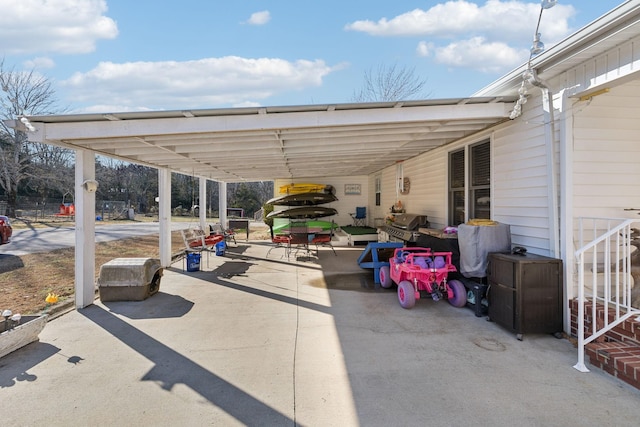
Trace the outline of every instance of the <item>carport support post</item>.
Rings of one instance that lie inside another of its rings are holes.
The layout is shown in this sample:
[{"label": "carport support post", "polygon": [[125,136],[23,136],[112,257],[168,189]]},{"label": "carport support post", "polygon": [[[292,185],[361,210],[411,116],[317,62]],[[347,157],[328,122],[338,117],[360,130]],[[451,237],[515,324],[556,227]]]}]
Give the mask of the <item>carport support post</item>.
[{"label": "carport support post", "polygon": [[163,268],[167,268],[171,266],[171,245],[172,241],[171,236],[171,173],[168,169],[162,168],[158,170],[159,222],[159,243],[160,261]]},{"label": "carport support post", "polygon": [[207,234],[210,232],[207,228],[206,220],[207,210],[206,211],[207,202],[206,193],[207,179],[203,177],[200,177],[199,182],[199,216],[200,226],[203,231]]},{"label": "carport support post", "polygon": [[219,215],[220,223],[223,228],[227,228],[227,183],[220,181],[219,184]]},{"label": "carport support post", "polygon": [[85,190],[83,183],[89,180],[95,180],[95,153],[85,150],[76,150],[75,181],[75,195],[74,199],[75,209],[75,302],[77,310],[93,304],[95,297],[95,192]]}]

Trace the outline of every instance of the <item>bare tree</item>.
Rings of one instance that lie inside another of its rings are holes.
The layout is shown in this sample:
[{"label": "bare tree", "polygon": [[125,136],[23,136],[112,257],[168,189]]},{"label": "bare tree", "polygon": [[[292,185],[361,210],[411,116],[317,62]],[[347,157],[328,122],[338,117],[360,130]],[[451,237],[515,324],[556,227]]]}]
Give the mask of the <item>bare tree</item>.
[{"label": "bare tree", "polygon": [[386,102],[424,98],[428,97],[428,94],[423,94],[423,90],[426,84],[426,80],[416,75],[414,68],[399,67],[395,64],[391,66],[379,65],[375,71],[371,70],[366,71],[364,77],[364,83],[362,88],[353,94],[352,100],[355,102]]},{"label": "bare tree", "polygon": [[[0,113],[2,119],[12,119],[26,115],[32,115],[51,114],[56,107],[56,102],[50,81],[33,70],[26,72],[21,72],[14,69],[5,69],[3,59],[0,63]],[[29,177],[29,169],[31,165],[32,153],[27,132],[10,128],[0,120],[0,184],[7,196],[7,205],[6,214],[15,218],[15,212],[19,184]]]}]

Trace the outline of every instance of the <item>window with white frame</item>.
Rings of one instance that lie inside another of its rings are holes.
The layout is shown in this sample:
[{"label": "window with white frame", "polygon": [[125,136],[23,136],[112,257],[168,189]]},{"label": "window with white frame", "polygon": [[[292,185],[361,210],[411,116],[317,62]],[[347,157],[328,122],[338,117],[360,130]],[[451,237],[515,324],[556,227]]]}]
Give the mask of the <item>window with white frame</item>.
[{"label": "window with white frame", "polygon": [[376,175],[375,180],[375,205],[377,206],[381,206],[381,177]]},{"label": "window with white frame", "polygon": [[[490,142],[484,141],[449,153],[449,224],[455,226],[464,223],[468,219],[481,218],[490,219],[491,213],[491,200],[490,187],[491,175]],[[468,163],[464,160],[468,154]],[[465,213],[468,207],[468,215]]]},{"label": "window with white frame", "polygon": [[465,222],[465,150],[461,149],[454,152],[449,153],[449,225],[456,226]]},{"label": "window with white frame", "polygon": [[482,143],[474,145],[470,147],[470,184],[469,188],[470,212],[469,218],[491,219],[491,196],[490,189],[491,173],[490,150],[490,143],[487,141]]}]

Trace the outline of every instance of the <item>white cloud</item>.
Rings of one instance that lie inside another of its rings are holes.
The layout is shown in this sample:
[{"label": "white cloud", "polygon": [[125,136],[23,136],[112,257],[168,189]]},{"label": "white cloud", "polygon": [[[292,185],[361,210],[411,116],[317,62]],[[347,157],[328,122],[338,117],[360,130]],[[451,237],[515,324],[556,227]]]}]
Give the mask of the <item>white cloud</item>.
[{"label": "white cloud", "polygon": [[[375,22],[370,20],[357,21],[346,25],[345,30],[363,32],[373,36],[431,36],[447,38],[469,35],[482,35],[493,38],[512,39],[530,38],[540,11],[539,3],[524,2],[519,0],[489,0],[481,6],[466,0],[456,0],[436,5],[427,10],[416,9],[390,19],[382,18]],[[570,32],[568,21],[576,12],[573,6],[560,4],[546,11],[541,31],[547,32],[547,39],[556,40]]]},{"label": "white cloud", "polygon": [[118,33],[117,25],[114,20],[104,15],[107,10],[106,2],[102,0],[0,0],[0,52],[11,54],[23,54],[47,52],[70,54],[86,53],[94,51],[96,42],[101,39],[114,39]]},{"label": "white cloud", "polygon": [[525,49],[515,49],[502,42],[487,42],[481,37],[475,37],[470,39],[452,43],[444,47],[437,48],[435,52],[436,62],[453,67],[470,68],[489,73],[497,73],[502,72],[506,69],[510,69],[519,65],[523,62],[523,58],[528,58],[529,52]]},{"label": "white cloud", "polygon": [[259,11],[261,12],[256,12],[252,14],[247,22],[248,24],[253,25],[263,25],[269,22],[271,18],[270,13],[269,11]]},{"label": "white cloud", "polygon": [[[363,32],[372,36],[387,37],[430,37],[426,40],[420,41],[416,48],[416,55],[424,57],[434,57],[436,62],[455,67],[473,68],[485,72],[503,72],[524,62],[528,59],[534,31],[540,12],[540,3],[520,0],[488,0],[483,4],[477,4],[467,0],[452,0],[434,6],[427,10],[417,9],[401,14],[390,19],[382,18],[377,21],[366,20],[356,21],[345,26],[345,30]],[[559,41],[571,32],[569,21],[576,13],[574,6],[557,4],[554,8],[545,10],[540,27],[543,41],[548,48]]]},{"label": "white cloud", "polygon": [[23,65],[25,69],[50,69],[55,67],[55,63],[54,60],[48,57],[37,57],[30,60],[25,61]]},{"label": "white cloud", "polygon": [[435,47],[433,43],[430,43],[425,41],[421,41],[416,48],[416,52],[418,56],[425,57],[430,56]]},{"label": "white cloud", "polygon": [[119,110],[140,109],[140,104],[152,109],[203,108],[234,105],[254,105],[267,98],[278,93],[322,85],[322,79],[337,68],[326,65],[322,60],[299,60],[292,62],[276,58],[251,59],[232,56],[217,58],[207,58],[193,61],[135,62],[123,63],[101,62],[94,69],[84,73],[77,73],[67,80],[60,83],[70,94],[70,100],[75,103],[120,106]]}]

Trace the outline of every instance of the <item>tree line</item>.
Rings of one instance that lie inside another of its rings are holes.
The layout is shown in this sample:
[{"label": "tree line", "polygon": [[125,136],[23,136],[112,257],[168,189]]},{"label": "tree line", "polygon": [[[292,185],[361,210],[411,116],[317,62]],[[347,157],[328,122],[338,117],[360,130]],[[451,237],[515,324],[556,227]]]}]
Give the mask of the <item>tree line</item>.
[{"label": "tree line", "polygon": [[[2,60],[0,66],[0,112],[2,120],[0,124],[0,200],[6,204],[3,214],[15,218],[20,199],[73,201],[75,182],[75,153],[71,149],[29,141],[27,130],[9,128],[4,122],[28,115],[59,114],[63,109],[59,107],[50,81],[33,70],[26,72],[7,68]],[[141,213],[153,212],[157,207],[156,198],[158,194],[158,174],[156,169],[99,156],[96,159],[96,179],[99,185],[96,195],[97,200],[123,203]],[[273,195],[273,181],[233,183],[227,184],[227,205],[244,209],[246,215],[251,216],[260,209],[263,203]],[[199,204],[199,178],[172,172],[171,206],[178,212],[193,213],[193,207]],[[207,213],[218,216],[219,187],[217,182],[207,181]]]}]

